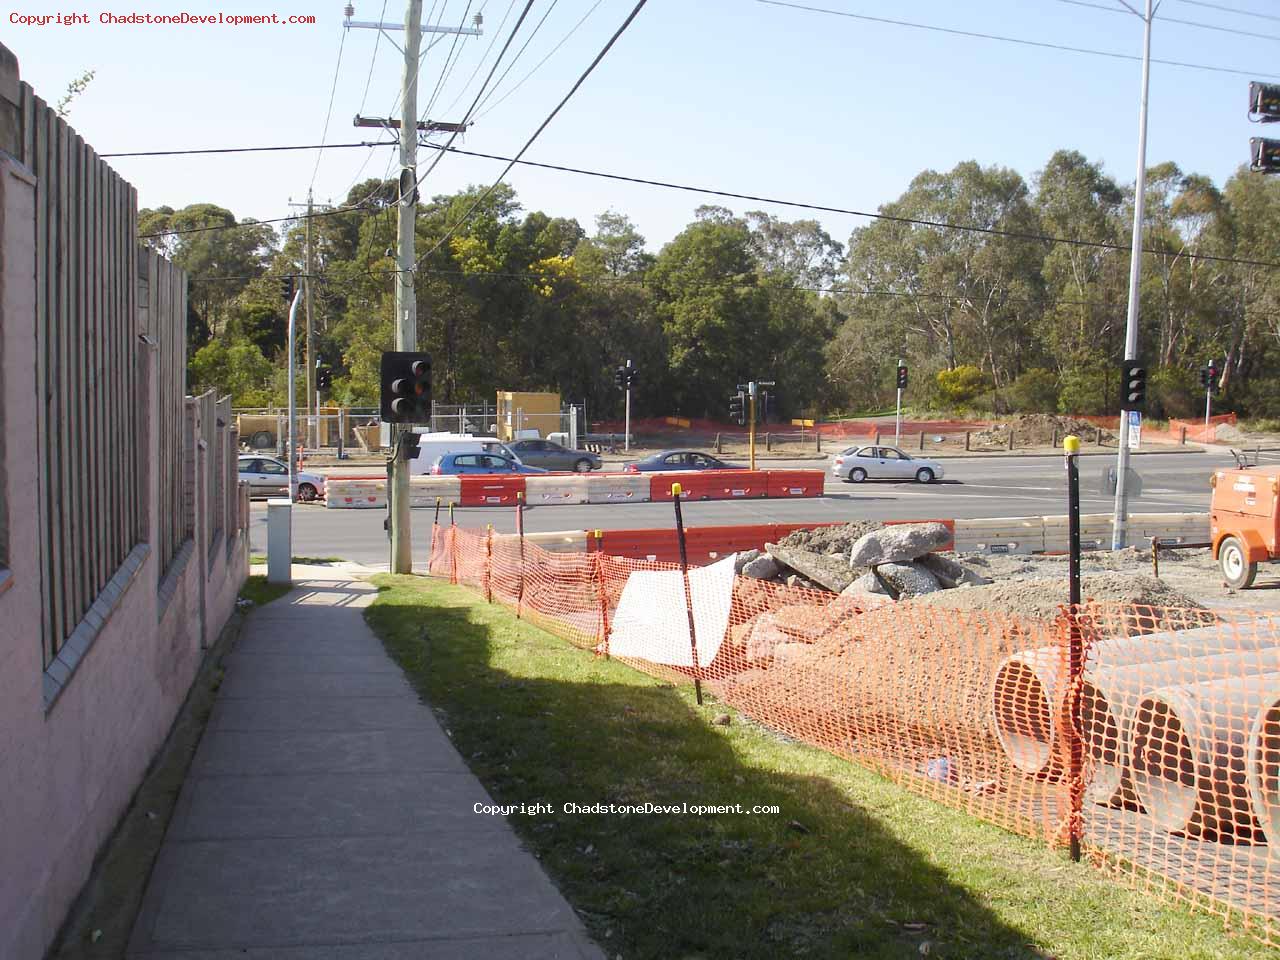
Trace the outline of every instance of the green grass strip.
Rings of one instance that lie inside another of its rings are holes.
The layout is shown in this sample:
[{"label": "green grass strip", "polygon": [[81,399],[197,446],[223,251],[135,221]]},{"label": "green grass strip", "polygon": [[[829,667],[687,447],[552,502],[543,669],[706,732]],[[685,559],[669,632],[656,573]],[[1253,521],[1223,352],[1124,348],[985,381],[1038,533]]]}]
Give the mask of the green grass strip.
[{"label": "green grass strip", "polygon": [[[611,958],[837,958],[976,957],[1072,960],[1178,958],[1256,958],[1267,951],[1254,938],[1226,933],[1221,921],[1157,903],[1052,850],[910,793],[857,765],[778,736],[717,703],[696,707],[692,693],[573,647],[461,588],[419,578],[379,575],[379,595],[366,612],[367,620],[440,718],[459,750],[499,805],[549,803],[555,812],[509,818]],[[566,804],[679,804],[775,806],[778,814],[644,815],[563,814]],[[711,723],[723,712],[733,715],[728,727]]]}]

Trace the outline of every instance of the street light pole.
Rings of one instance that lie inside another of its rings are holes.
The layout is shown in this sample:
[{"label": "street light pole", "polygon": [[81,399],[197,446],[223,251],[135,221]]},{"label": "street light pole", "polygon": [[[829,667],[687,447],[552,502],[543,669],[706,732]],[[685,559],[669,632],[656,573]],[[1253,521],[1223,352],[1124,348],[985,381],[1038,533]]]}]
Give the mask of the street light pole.
[{"label": "street light pole", "polygon": [[[1130,361],[1137,360],[1139,305],[1139,291],[1141,272],[1142,243],[1145,209],[1146,159],[1151,42],[1154,13],[1153,0],[1146,0],[1144,17],[1124,0],[1118,0],[1130,11],[1144,20],[1144,43],[1139,121],[1139,138],[1130,270],[1125,352],[1124,359]],[[1129,467],[1129,419],[1127,409],[1122,409],[1120,414],[1119,447],[1117,455],[1116,484],[1113,519],[1112,550],[1124,549],[1126,543],[1127,511],[1126,477]]]},{"label": "street light pole", "polygon": [[297,409],[296,386],[296,318],[298,307],[303,295],[303,288],[299,285],[295,292],[289,307],[288,328],[288,369],[287,380],[288,402],[287,453],[289,496],[291,502],[295,502],[297,497],[296,444],[296,427]]}]

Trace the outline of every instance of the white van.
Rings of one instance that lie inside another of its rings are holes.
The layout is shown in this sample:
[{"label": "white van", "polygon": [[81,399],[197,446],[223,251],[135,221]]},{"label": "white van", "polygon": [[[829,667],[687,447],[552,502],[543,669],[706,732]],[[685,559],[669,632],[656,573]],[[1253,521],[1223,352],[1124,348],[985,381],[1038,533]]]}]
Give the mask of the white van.
[{"label": "white van", "polygon": [[502,442],[495,437],[478,437],[466,434],[434,433],[424,433],[419,435],[419,443],[418,456],[410,462],[410,475],[429,474],[436,460],[446,454],[479,452],[500,454],[518,462],[520,458]]}]

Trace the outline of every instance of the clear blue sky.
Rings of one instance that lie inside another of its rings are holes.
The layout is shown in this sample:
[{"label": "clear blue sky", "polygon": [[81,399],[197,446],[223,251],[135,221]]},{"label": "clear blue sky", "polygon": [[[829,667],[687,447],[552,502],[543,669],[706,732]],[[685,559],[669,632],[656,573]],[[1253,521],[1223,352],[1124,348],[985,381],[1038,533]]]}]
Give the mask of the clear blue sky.
[{"label": "clear blue sky", "polygon": [[[1060,146],[1078,149],[1125,183],[1134,178],[1139,63],[943,34],[737,0],[651,0],[630,29],[527,156],[532,159],[867,210],[894,199],[922,168],[946,169],[963,160],[1011,166],[1030,178]],[[99,152],[320,142],[342,31],[342,2],[187,0],[180,3],[29,0],[17,13],[86,12],[89,26],[0,25],[0,40],[19,57],[22,77],[51,103],[82,70],[95,69],[97,78],[71,108],[70,121]],[[1152,74],[1149,162],[1171,161],[1222,183],[1248,155],[1248,139],[1264,130],[1246,120],[1248,76],[1155,65]],[[1055,0],[799,0],[815,7],[1135,55],[1141,53],[1141,21],[1135,16]],[[114,160],[147,206],[215,202],[242,216],[279,217],[307,193],[316,157],[313,153]],[[1179,0],[1165,0],[1157,16],[1152,56],[1280,76],[1280,10],[1270,0],[1218,0],[1218,4],[1268,15],[1265,20]],[[461,146],[507,155],[519,148],[622,21],[635,0],[603,0],[578,31],[520,89],[477,121]],[[596,214],[610,207],[631,216],[655,250],[686,225],[703,198],[689,194],[518,168],[511,177],[526,208],[577,218],[590,231]],[[494,56],[518,13],[497,33],[512,0],[472,0],[471,11],[483,9],[486,37],[468,39],[431,118],[459,120],[490,63],[466,86],[486,50]],[[378,131],[355,131],[350,119],[360,109],[375,47],[375,31],[347,31],[328,142],[368,139]],[[312,14],[315,26],[101,26],[97,14],[106,11]],[[499,98],[559,42],[596,0],[537,0],[512,53],[550,7],[548,18],[496,93]],[[369,150],[326,151],[315,182],[317,200],[342,199]],[[499,164],[455,155],[443,160],[422,192],[430,195],[493,179]],[[389,113],[400,85],[399,53],[381,40],[363,113]],[[430,52],[422,73],[423,100],[435,86],[450,40]],[[435,0],[433,22],[460,23],[467,0]],[[862,219],[824,215],[826,227],[842,243]],[[1275,37],[1254,38],[1162,21],[1162,15]],[[385,173],[394,151],[380,147],[359,176]],[[356,19],[378,19],[383,0],[355,0]],[[403,19],[403,0],[388,0],[386,20]],[[765,206],[787,219],[804,214]],[[762,205],[725,202],[739,212]]]}]

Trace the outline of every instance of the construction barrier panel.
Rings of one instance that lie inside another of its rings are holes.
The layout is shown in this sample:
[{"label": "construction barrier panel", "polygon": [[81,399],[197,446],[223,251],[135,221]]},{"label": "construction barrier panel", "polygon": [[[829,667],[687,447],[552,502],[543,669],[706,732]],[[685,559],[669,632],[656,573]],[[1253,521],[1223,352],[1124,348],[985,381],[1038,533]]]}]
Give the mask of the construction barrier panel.
[{"label": "construction barrier panel", "polygon": [[460,505],[465,507],[484,506],[514,506],[517,501],[517,494],[525,495],[525,475],[478,474],[476,475],[463,475],[459,478],[461,482]]},{"label": "construction barrier panel", "polygon": [[410,499],[411,507],[434,507],[438,499],[443,506],[453,503],[459,503],[461,498],[461,478],[457,476],[418,475],[410,477]]},{"label": "construction barrier panel", "polygon": [[[719,499],[723,486],[714,475],[728,472],[711,470],[703,471],[688,471],[658,472],[646,474],[650,482],[649,500],[656,502],[673,500],[672,489],[674,484],[681,484],[683,500],[704,500]],[[747,472],[734,471],[734,475]]]},{"label": "construction barrier panel", "polygon": [[1045,531],[1043,517],[1026,517],[1022,518],[961,519],[955,520],[955,551],[965,553],[1004,553],[1021,554],[1045,552]]},{"label": "construction barrier panel", "polygon": [[[593,552],[552,553],[527,540],[453,527],[435,528],[429,573],[469,587],[579,647],[670,682],[694,681],[764,727],[878,771],[904,788],[1057,848],[1079,842],[1085,861],[1158,900],[1214,912],[1232,926],[1276,948],[1280,940],[1280,617],[1232,614],[1229,621],[1204,608],[1091,603],[1046,620],[973,604],[976,587],[863,608],[857,600],[734,576],[731,553],[683,575],[678,565]],[[636,548],[659,548],[632,531],[625,532]]]},{"label": "construction barrier panel", "polygon": [[525,488],[526,502],[530,505],[581,504],[587,503],[587,480],[586,476],[554,474],[550,475],[530,475],[525,478]]},{"label": "construction barrier panel", "polygon": [[768,496],[772,498],[816,497],[823,496],[826,471],[814,470],[768,470],[767,475]]},{"label": "construction barrier panel", "polygon": [[650,481],[648,476],[643,474],[591,474],[586,477],[587,503],[644,502],[649,501]]}]

